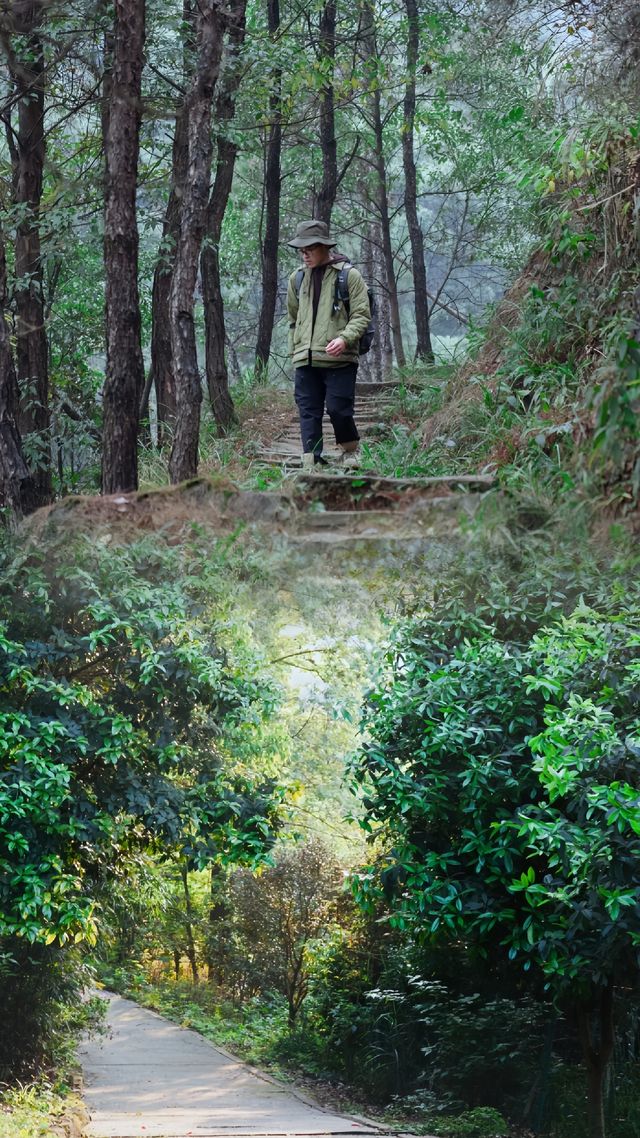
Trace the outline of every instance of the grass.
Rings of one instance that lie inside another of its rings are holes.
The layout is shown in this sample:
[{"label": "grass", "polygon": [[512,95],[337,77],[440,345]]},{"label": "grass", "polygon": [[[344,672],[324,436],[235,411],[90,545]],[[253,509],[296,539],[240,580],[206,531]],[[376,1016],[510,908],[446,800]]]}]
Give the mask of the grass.
[{"label": "grass", "polygon": [[44,1081],[27,1087],[10,1088],[0,1092],[0,1132],[3,1138],[41,1138],[59,1133],[54,1127],[65,1117],[77,1116],[80,1122],[86,1117],[82,1103],[78,1096],[68,1088],[54,1086]]},{"label": "grass", "polygon": [[508,1133],[508,1127],[499,1113],[488,1108],[467,1112],[457,1119],[432,1110],[427,1114],[417,1096],[393,1101],[387,1106],[372,1102],[354,1087],[346,1084],[333,1072],[323,1069],[320,1048],[314,1045],[312,1022],[303,1020],[294,1032],[288,1031],[286,1002],[277,995],[250,998],[239,1007],[221,999],[218,992],[205,983],[194,985],[189,981],[157,980],[151,982],[139,975],[132,977],[124,973],[104,978],[110,985],[183,1027],[193,1029],[218,1046],[222,1046],[250,1064],[258,1065],[283,1082],[295,1082],[326,1107],[349,1114],[367,1115],[385,1125],[418,1134],[441,1135],[445,1138],[497,1138]]},{"label": "grass", "polygon": [[[362,441],[363,469],[384,477],[427,477],[494,472],[500,485],[512,493],[541,495],[558,504],[569,497],[582,500],[589,486],[589,497],[615,506],[616,478],[604,483],[591,454],[590,419],[584,393],[588,385],[582,364],[540,357],[540,329],[529,325],[530,314],[526,305],[519,324],[509,331],[502,349],[502,367],[495,373],[495,359],[487,375],[481,351],[475,373],[470,359],[461,371],[454,361],[430,366],[412,365],[394,373],[399,382],[377,432]],[[278,491],[292,472],[285,467],[268,465],[257,457],[261,446],[279,435],[295,413],[291,387],[272,383],[256,386],[247,382],[232,391],[241,423],[227,438],[218,438],[210,413],[205,410],[201,434],[200,469],[203,474],[220,474],[244,490]],[[167,454],[144,450],[141,461],[142,487],[167,484]],[[624,509],[633,496],[626,481],[617,490]]]},{"label": "grass", "polygon": [[183,1027],[192,1028],[215,1044],[229,1049],[249,1063],[264,1066],[282,1075],[284,1069],[277,1059],[277,1043],[287,1032],[286,1001],[276,996],[271,999],[253,999],[238,1007],[228,1000],[221,1000],[217,992],[206,984],[194,985],[189,981],[160,981],[149,983],[141,977],[117,976],[105,976],[105,983]]},{"label": "grass", "polygon": [[[284,474],[277,468],[270,468],[256,460],[255,454],[271,433],[278,434],[283,416],[287,418],[295,411],[292,392],[274,384],[252,386],[245,384],[233,386],[232,393],[239,422],[224,438],[219,436],[215,422],[207,403],[203,404],[199,449],[198,471],[200,475],[222,475],[244,489],[269,489],[283,480]],[[168,465],[171,446],[169,438],[161,450],[150,444],[139,451],[139,480],[141,491],[169,485]]]},{"label": "grass", "polygon": [[[293,1083],[310,1094],[325,1107],[347,1113],[366,1114],[383,1122],[388,1122],[387,1111],[360,1098],[356,1088],[337,1081],[334,1074],[325,1070],[319,1065],[312,1032],[305,1021],[293,1032],[288,1031],[286,1001],[277,995],[250,998],[239,1007],[228,1000],[221,1000],[219,994],[205,983],[194,985],[189,981],[156,980],[151,983],[141,976],[123,973],[104,976],[108,985],[181,1026],[195,1030],[216,1045],[225,1048],[249,1064],[264,1069],[281,1082]],[[405,1118],[402,1129],[408,1129]]]}]

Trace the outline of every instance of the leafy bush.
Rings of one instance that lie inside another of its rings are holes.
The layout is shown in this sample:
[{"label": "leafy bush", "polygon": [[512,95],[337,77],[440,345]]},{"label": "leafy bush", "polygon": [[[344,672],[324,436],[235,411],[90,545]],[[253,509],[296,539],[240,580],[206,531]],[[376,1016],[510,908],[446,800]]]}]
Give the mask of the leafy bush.
[{"label": "leafy bush", "polygon": [[56,1036],[56,1007],[77,984],[66,949],[82,942],[95,943],[101,902],[110,887],[144,851],[163,843],[165,856],[180,856],[199,866],[213,862],[257,865],[274,843],[284,790],[266,776],[255,779],[225,755],[224,740],[249,721],[258,725],[273,714],[277,690],[249,665],[240,671],[230,665],[201,618],[194,613],[180,581],[153,578],[157,565],[141,567],[132,551],[111,552],[80,545],[75,563],[52,570],[48,555],[8,555],[0,580],[0,951],[4,960],[2,995],[3,1020],[12,1044],[0,1055],[0,1065],[18,1070],[44,1056],[46,1036]]},{"label": "leafy bush", "polygon": [[259,992],[274,990],[286,997],[289,1013],[289,1026],[293,1028],[309,989],[309,961],[314,941],[328,933],[335,919],[335,897],[342,880],[340,867],[327,846],[318,839],[310,839],[303,843],[277,850],[272,865],[257,874],[241,869],[231,875],[229,885],[229,911],[227,933],[231,930],[239,949],[235,970],[226,954],[221,961],[223,974],[228,981],[243,981],[248,971]]},{"label": "leafy bush", "polygon": [[[504,992],[510,986],[495,974],[483,977],[476,958],[452,947],[446,961],[438,952],[408,944],[401,934],[381,936],[379,924],[359,925],[355,923],[315,950],[310,980],[312,985],[305,1020],[318,1048],[317,1063],[359,1086],[376,1102],[394,1102],[394,1109],[404,1108],[405,1099],[414,1109],[417,1099],[442,1110],[490,1104],[519,1116],[543,1065],[544,1025],[556,1015],[544,1004]],[[451,971],[449,981],[420,978],[415,969],[442,976]],[[473,989],[480,979],[484,983],[482,992]]]},{"label": "leafy bush", "polygon": [[76,1095],[69,1092],[65,1087],[42,1080],[34,1084],[7,1089],[0,1091],[0,1123],[2,1138],[43,1138],[63,1133],[63,1120],[75,1119],[82,1127],[86,1118],[85,1108]]},{"label": "leafy bush", "polygon": [[7,938],[2,943],[0,958],[0,1003],[4,1028],[0,1035],[0,1083],[11,1078],[31,1078],[43,1070],[64,1070],[71,1060],[78,1031],[99,1025],[104,1007],[101,1001],[85,1001],[84,992],[91,976],[77,949],[60,950],[53,947]]},{"label": "leafy bush", "polygon": [[499,1138],[508,1134],[509,1129],[506,1121],[498,1111],[490,1107],[479,1107],[456,1116],[444,1115],[432,1117],[428,1122],[429,1132],[439,1138]]},{"label": "leafy bush", "polygon": [[[387,899],[395,927],[423,942],[466,943],[486,958],[519,963],[535,996],[542,984],[573,1007],[591,1056],[596,1055],[601,1090],[613,1043],[613,984],[635,980],[640,902],[640,830],[637,815],[640,748],[637,684],[640,655],[640,623],[633,596],[601,613],[582,605],[524,641],[484,621],[475,604],[455,627],[438,612],[408,623],[388,653],[386,675],[368,697],[363,725],[365,741],[354,761],[354,777],[364,805],[363,827],[387,844],[378,860],[355,876],[353,885],[360,904],[370,911]],[[591,1078],[590,1117],[602,1115],[602,1101]]]}]

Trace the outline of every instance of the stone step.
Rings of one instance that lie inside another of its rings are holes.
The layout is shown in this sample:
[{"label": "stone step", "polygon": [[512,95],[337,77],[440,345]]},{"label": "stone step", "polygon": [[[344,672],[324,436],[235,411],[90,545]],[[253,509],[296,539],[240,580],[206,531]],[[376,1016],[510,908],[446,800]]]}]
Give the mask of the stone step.
[{"label": "stone step", "polygon": [[[359,434],[365,439],[385,429],[388,424],[388,413],[393,404],[393,389],[401,385],[396,380],[387,382],[371,384],[364,382],[357,382],[354,415]],[[253,453],[252,457],[265,464],[297,467],[301,465],[301,447],[298,415],[293,411],[290,421],[271,443],[259,446]],[[324,438],[323,455],[331,460],[339,456],[341,451],[334,442],[332,425],[326,413],[323,420],[323,434]]]}]

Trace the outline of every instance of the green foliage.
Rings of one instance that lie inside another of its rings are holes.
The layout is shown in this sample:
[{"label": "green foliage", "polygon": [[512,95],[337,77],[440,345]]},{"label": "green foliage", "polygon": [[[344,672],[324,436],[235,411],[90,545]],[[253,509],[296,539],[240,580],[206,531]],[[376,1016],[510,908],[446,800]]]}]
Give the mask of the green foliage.
[{"label": "green foliage", "polygon": [[628,476],[632,500],[636,501],[640,496],[640,434],[637,411],[640,385],[640,345],[637,338],[636,320],[618,321],[611,332],[607,352],[610,362],[596,371],[593,386],[593,404],[597,415],[594,439],[594,449],[599,452],[617,469],[625,470]]},{"label": "green foliage", "polygon": [[437,951],[420,948],[401,932],[382,934],[374,917],[365,922],[353,917],[346,927],[314,952],[306,1018],[317,1039],[326,1068],[361,1087],[374,1102],[393,1102],[393,1109],[405,1110],[411,1115],[490,1103],[521,1117],[540,1070],[543,1028],[551,1016],[548,1008],[509,990],[507,978],[484,973],[472,953],[454,945],[447,959]]},{"label": "green foliage", "polygon": [[420,1022],[424,1030],[421,1050],[425,1060],[420,1082],[434,1092],[440,1100],[455,1099],[464,1104],[489,1103],[509,1106],[519,1113],[525,1087],[531,1095],[533,1072],[539,1070],[544,1023],[550,1019],[549,1009],[525,997],[516,999],[477,993],[453,994],[443,983],[410,977],[408,986]]},{"label": "green foliage", "polygon": [[[377,851],[370,865],[354,874],[355,899],[372,916],[385,913],[400,937],[423,945],[425,953],[438,945],[470,953],[486,978],[498,969],[512,990],[527,991],[538,1001],[546,990],[559,1008],[571,1006],[582,1023],[614,985],[634,985],[640,940],[640,891],[637,804],[640,781],[637,682],[640,642],[640,610],[632,573],[623,590],[610,578],[595,586],[599,608],[554,591],[554,562],[541,562],[548,579],[525,596],[537,570],[522,569],[519,588],[496,603],[502,587],[499,561],[485,583],[469,567],[465,589],[456,575],[398,630],[364,708],[364,743],[353,759],[354,779],[364,811],[362,823]],[[469,1037],[495,999],[485,989],[469,1020]],[[599,1031],[610,1030],[604,1009]],[[464,1061],[444,1066],[464,1072]]]},{"label": "green foliage", "polygon": [[[215,743],[223,726],[251,718],[256,704],[273,705],[274,692],[230,673],[222,656],[185,617],[179,586],[158,586],[142,580],[105,581],[103,563],[96,578],[76,564],[63,582],[47,582],[39,568],[28,568],[18,588],[13,572],[5,581],[2,647],[3,886],[3,933],[49,943],[95,937],[93,882],[112,866],[114,847],[125,853],[159,838],[202,864],[212,857],[230,858],[253,845],[257,854],[269,839],[270,823],[241,777],[225,777]],[[32,606],[37,594],[41,612]]]},{"label": "green foliage", "polygon": [[506,1121],[498,1111],[490,1107],[479,1107],[456,1116],[450,1116],[444,1115],[430,1119],[428,1125],[430,1133],[440,1138],[500,1138],[510,1132]]},{"label": "green foliage", "polygon": [[638,848],[634,810],[638,779],[638,716],[635,698],[638,646],[637,610],[605,616],[583,606],[525,645],[498,638],[494,630],[471,614],[458,635],[448,641],[437,618],[406,628],[389,654],[387,682],[369,696],[364,723],[369,738],[356,760],[354,775],[362,789],[366,829],[384,827],[393,850],[383,856],[379,868],[355,878],[356,895],[366,905],[382,890],[393,903],[393,922],[424,936],[464,936],[504,950],[527,969],[535,964],[556,991],[576,980],[598,984],[619,968],[630,968],[637,946],[640,879],[636,876]]},{"label": "green foliage", "polygon": [[[47,558],[19,553],[5,562],[0,597],[0,724],[0,950],[6,955],[6,999],[11,1005],[20,988],[16,977],[24,974],[29,986],[20,1015],[34,1037],[30,1055],[52,1031],[47,1019],[56,990],[47,973],[67,959],[59,950],[70,944],[95,941],[109,888],[125,879],[144,853],[154,851],[167,860],[179,856],[195,867],[212,863],[258,865],[275,841],[284,789],[267,772],[266,756],[253,775],[245,767],[236,734],[255,732],[258,747],[267,740],[260,730],[274,713],[279,696],[273,684],[260,678],[256,664],[247,653],[240,667],[228,660],[215,635],[213,624],[189,595],[184,582],[165,577],[161,556],[145,566],[138,561],[139,552],[78,546],[74,563],[52,567]],[[12,1055],[16,1065],[24,1060],[16,1030]]]},{"label": "green foliage", "polygon": [[[559,1061],[555,1066],[550,1088],[551,1112],[550,1132],[553,1138],[573,1138],[587,1131],[587,1121],[586,1098],[584,1086],[584,1071],[580,1068]],[[636,1138],[640,1132],[640,1083],[636,1060],[626,1058],[614,1063],[611,1070],[608,1087],[609,1123],[608,1133],[617,1138]]]},{"label": "green foliage", "polygon": [[16,1077],[31,1079],[44,1071],[56,1070],[63,1079],[73,1062],[76,1039],[80,1031],[99,1025],[104,1005],[92,999],[85,1002],[84,994],[92,978],[77,949],[56,950],[53,946],[29,945],[24,939],[3,937],[0,943],[0,1004],[6,1029],[0,1037],[0,1083]]},{"label": "green foliage", "polygon": [[464,383],[479,386],[483,399],[463,394],[463,381],[454,379],[443,399],[443,432],[430,431],[429,462],[439,472],[488,467],[496,470],[502,483],[515,490],[538,488],[558,502],[579,496],[602,497],[626,509],[639,500],[637,299],[636,294],[633,164],[637,137],[637,112],[623,104],[601,117],[586,110],[583,121],[557,124],[539,138],[541,145],[516,159],[521,168],[520,185],[528,196],[532,192],[530,220],[536,247],[510,293],[488,315],[483,344],[475,327],[467,339],[477,367],[472,375],[470,362],[464,366]]},{"label": "green foliage", "polygon": [[43,1081],[34,1084],[5,1090],[0,1096],[0,1116],[3,1138],[39,1138],[56,1133],[55,1127],[63,1126],[64,1120],[71,1120],[75,1115],[79,1120],[84,1117],[83,1107],[77,1096],[64,1089]]}]

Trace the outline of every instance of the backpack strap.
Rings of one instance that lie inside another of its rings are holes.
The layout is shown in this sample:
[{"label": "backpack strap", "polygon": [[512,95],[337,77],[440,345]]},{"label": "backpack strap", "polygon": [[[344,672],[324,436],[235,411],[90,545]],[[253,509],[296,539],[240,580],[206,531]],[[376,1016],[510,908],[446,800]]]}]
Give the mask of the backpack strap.
[{"label": "backpack strap", "polygon": [[350,262],[346,261],[340,268],[337,273],[335,287],[334,306],[334,312],[338,312],[342,302],[349,316],[350,301],[348,285],[348,275],[351,268],[353,267]]},{"label": "backpack strap", "polygon": [[[353,266],[350,262],[346,261],[341,266],[337,273],[335,287],[334,303],[333,307],[335,312],[339,311],[340,306],[343,302],[349,315],[350,299],[348,285],[348,275],[350,270]],[[302,267],[297,269],[294,281],[294,287],[297,299],[299,299],[302,282],[304,278],[305,268]]]}]

